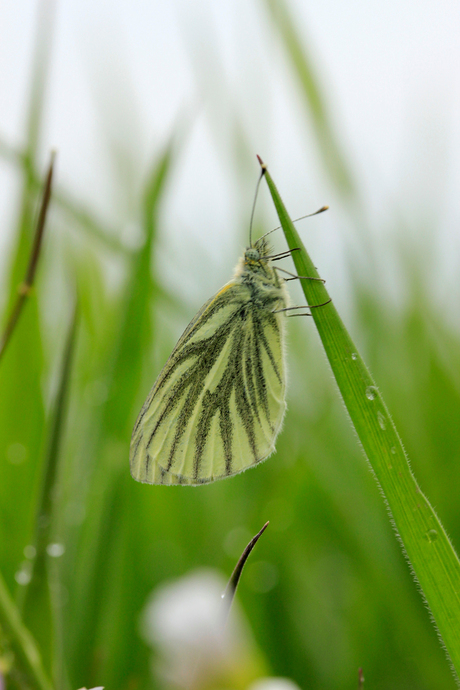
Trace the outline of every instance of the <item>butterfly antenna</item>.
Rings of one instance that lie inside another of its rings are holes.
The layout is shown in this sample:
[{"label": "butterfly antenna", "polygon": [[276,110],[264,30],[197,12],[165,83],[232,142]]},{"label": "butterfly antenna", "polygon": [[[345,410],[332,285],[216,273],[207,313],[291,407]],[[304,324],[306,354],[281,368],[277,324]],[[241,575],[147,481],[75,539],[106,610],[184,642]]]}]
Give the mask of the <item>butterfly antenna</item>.
[{"label": "butterfly antenna", "polygon": [[328,210],[329,208],[328,204],[321,207],[321,208],[314,212],[303,216],[296,219],[292,222],[297,222],[306,218],[312,217],[316,215],[320,214]]},{"label": "butterfly antenna", "polygon": [[251,213],[249,231],[249,246],[252,247],[252,229],[255,210],[256,203],[259,189],[262,178],[266,171],[266,167],[262,165],[261,171],[256,187],[254,199]]},{"label": "butterfly antenna", "polygon": [[[313,213],[311,213],[295,219],[291,222],[295,223],[306,218],[308,218],[317,215],[326,211],[329,209],[329,206],[325,205]],[[278,226],[267,232],[263,235],[262,235],[261,239],[274,232],[277,230],[281,229],[281,226]]]}]

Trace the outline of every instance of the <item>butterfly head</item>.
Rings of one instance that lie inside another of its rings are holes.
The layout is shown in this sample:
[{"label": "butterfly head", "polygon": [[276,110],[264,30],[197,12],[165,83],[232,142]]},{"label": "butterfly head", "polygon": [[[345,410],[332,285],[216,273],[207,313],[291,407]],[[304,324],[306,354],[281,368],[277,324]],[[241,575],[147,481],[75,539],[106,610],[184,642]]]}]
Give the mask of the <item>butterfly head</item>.
[{"label": "butterfly head", "polygon": [[246,249],[244,256],[244,263],[252,265],[259,262],[264,259],[268,256],[270,252],[270,248],[267,242],[263,236],[253,244],[253,245]]},{"label": "butterfly head", "polygon": [[266,275],[270,263],[269,258],[271,252],[271,248],[265,238],[262,237],[250,246],[247,247],[243,255],[240,259],[235,270],[235,276],[239,276],[244,275],[249,276],[253,276],[257,274],[262,274]]},{"label": "butterfly head", "polygon": [[246,249],[244,257],[245,263],[248,264],[255,263],[259,261],[261,257],[260,256],[260,252],[254,247],[249,247],[251,248]]}]

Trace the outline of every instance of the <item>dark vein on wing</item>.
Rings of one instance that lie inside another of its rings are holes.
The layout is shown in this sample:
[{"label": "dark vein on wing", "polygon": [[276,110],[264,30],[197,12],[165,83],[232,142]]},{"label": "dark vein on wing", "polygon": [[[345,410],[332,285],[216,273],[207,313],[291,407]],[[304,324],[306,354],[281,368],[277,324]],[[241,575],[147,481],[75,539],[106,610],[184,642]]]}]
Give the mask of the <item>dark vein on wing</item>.
[{"label": "dark vein on wing", "polygon": [[[257,335],[262,343],[272,365],[274,371],[280,383],[282,381],[280,372],[273,356],[273,354],[266,337],[264,331],[262,327],[260,327],[257,333]],[[279,341],[279,330],[275,315],[271,314],[267,316],[266,320],[274,331],[276,336]]]},{"label": "dark vein on wing", "polygon": [[[153,414],[154,427],[150,429],[145,449],[147,456],[144,461],[146,477],[151,469],[152,456],[147,452],[161,426],[170,425],[171,431],[166,431],[162,443],[167,454],[160,466],[158,458],[161,446],[156,445],[153,462],[158,462],[162,484],[173,476],[175,482],[205,483],[222,475],[222,468],[216,476],[203,476],[205,471],[212,474],[215,468],[211,459],[211,470],[204,468],[202,463],[214,418],[219,414],[218,427],[226,475],[233,474],[234,423],[240,421],[255,463],[261,460],[256,434],[256,425],[262,430],[263,436],[267,437],[265,419],[274,435],[275,431],[271,418],[266,380],[267,367],[271,367],[279,383],[283,383],[282,374],[266,334],[266,329],[271,328],[279,347],[280,341],[279,317],[273,315],[274,304],[284,303],[281,295],[264,293],[261,285],[251,281],[251,271],[270,278],[271,272],[266,263],[261,261],[256,268],[247,271],[247,282],[243,282],[249,290],[240,297],[231,287],[223,291],[204,306],[184,332],[171,356],[160,374],[141,411],[134,430],[138,434],[132,454],[132,462],[137,456],[143,433],[138,431],[155,397],[159,395],[159,405]],[[187,429],[194,431],[190,439],[194,444],[193,466],[190,474],[181,475],[182,468],[174,465],[175,461],[185,457],[183,442]],[[233,311],[220,317],[223,321],[212,334],[197,340],[193,339],[207,322],[224,308],[230,306]],[[177,369],[185,364],[184,370],[167,391],[163,390],[172,377],[177,375]],[[227,345],[224,359],[219,366],[224,370],[218,375],[212,371]],[[237,418],[231,414],[231,403],[233,394]],[[258,248],[262,255],[266,249],[265,240]],[[275,274],[274,288],[279,287],[278,275]]]}]

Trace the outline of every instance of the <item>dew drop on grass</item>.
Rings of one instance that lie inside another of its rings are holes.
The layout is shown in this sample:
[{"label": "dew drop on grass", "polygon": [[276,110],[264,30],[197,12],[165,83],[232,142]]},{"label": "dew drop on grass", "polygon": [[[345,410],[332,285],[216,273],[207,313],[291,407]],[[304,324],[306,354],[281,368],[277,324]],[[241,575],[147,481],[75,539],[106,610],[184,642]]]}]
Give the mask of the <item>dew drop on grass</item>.
[{"label": "dew drop on grass", "polygon": [[353,361],[354,360],[357,360],[358,358],[358,357],[357,353],[352,353],[351,357]]},{"label": "dew drop on grass", "polygon": [[394,454],[396,454],[396,447],[393,446],[391,449],[391,453]]},{"label": "dew drop on grass", "polygon": [[425,533],[425,537],[429,543],[436,541],[436,540],[438,536],[438,532],[434,529],[430,529]]},{"label": "dew drop on grass", "polygon": [[377,390],[375,386],[368,386],[366,390],[366,396],[369,400],[373,401],[376,398],[377,394]]},{"label": "dew drop on grass", "polygon": [[15,579],[18,584],[24,586],[30,582],[31,578],[31,570],[28,563],[24,563],[20,569],[15,573]]},{"label": "dew drop on grass", "polygon": [[57,558],[63,555],[65,551],[65,547],[63,544],[59,543],[50,543],[46,548],[47,554],[51,557]]},{"label": "dew drop on grass", "polygon": [[377,416],[379,425],[382,430],[386,430],[386,420],[384,415],[379,411],[378,410]]}]

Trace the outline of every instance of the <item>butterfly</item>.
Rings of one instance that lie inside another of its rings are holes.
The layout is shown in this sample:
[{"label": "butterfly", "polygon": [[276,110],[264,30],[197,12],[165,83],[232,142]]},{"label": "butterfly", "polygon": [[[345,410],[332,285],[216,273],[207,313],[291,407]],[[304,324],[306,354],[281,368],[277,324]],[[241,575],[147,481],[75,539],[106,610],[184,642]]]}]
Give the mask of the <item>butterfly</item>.
[{"label": "butterfly", "polygon": [[[249,245],[237,265],[232,279],[200,309],[180,338],[143,405],[133,431],[130,448],[130,467],[133,478],[143,483],[173,485],[200,485],[237,474],[263,461],[274,452],[276,439],[281,428],[286,409],[285,312],[298,307],[288,307],[287,280],[298,278],[322,280],[294,275],[273,265],[272,261],[289,255],[290,251],[273,256],[265,235],[252,244],[251,233],[255,199],[251,219]],[[284,279],[278,272],[288,273],[291,277]],[[313,215],[328,209],[323,207]],[[264,167],[258,185],[264,173]]]},{"label": "butterfly", "polygon": [[247,249],[237,265],[233,278],[203,306],[185,330],[156,381],[140,413],[133,431],[130,449],[130,466],[133,479],[152,484],[204,484],[239,473],[267,458],[275,449],[275,440],[281,428],[286,408],[285,396],[286,380],[284,347],[285,315],[282,310],[287,307],[288,297],[284,279],[272,264],[269,243],[263,236]]}]

